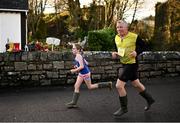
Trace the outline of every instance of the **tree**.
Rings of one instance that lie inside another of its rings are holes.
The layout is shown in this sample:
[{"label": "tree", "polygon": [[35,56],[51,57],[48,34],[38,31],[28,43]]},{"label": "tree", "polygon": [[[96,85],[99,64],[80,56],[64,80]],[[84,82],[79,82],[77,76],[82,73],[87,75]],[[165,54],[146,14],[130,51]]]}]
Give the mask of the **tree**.
[{"label": "tree", "polygon": [[80,24],[82,17],[81,19],[82,15],[82,12],[80,7],[80,3],[79,0],[74,0],[76,1],[72,0],[68,0],[68,5],[71,18],[71,24],[73,24],[73,26],[78,27]]},{"label": "tree", "polygon": [[135,4],[133,16],[131,22],[130,26],[128,27],[131,28],[131,26],[135,18],[135,16],[137,9],[139,0],[134,0]]},{"label": "tree", "polygon": [[112,23],[113,18],[114,14],[115,4],[116,6],[116,0],[104,0],[105,4],[105,27],[109,27]]},{"label": "tree", "polygon": [[67,0],[54,0],[54,7],[55,11],[56,23],[56,33],[59,34],[60,30],[59,31],[60,24],[59,26],[59,21],[60,17],[59,19],[59,14],[67,10]]},{"label": "tree", "polygon": [[29,31],[32,31],[32,34],[35,39],[39,33],[38,31],[40,31],[39,28],[40,25],[43,20],[44,13],[43,13],[45,9],[46,3],[47,5],[47,0],[29,0],[29,6],[28,21],[28,27]]},{"label": "tree", "polygon": [[[105,26],[107,27],[114,26],[114,21],[117,20],[122,19],[126,19],[128,15],[127,14],[128,11],[133,11],[133,15],[131,23],[134,21],[135,15],[137,11],[138,8],[140,8],[143,2],[143,0],[104,0],[105,4],[105,18],[106,24]],[[134,6],[134,10],[133,8]]]}]

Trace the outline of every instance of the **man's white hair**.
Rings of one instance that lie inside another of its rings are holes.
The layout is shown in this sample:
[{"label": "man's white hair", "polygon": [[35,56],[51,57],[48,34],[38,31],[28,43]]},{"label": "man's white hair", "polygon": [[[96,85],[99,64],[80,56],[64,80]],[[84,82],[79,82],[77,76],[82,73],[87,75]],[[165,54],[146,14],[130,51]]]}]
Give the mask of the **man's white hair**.
[{"label": "man's white hair", "polygon": [[118,20],[117,23],[120,23],[124,25],[124,26],[128,28],[128,23],[124,20]]}]

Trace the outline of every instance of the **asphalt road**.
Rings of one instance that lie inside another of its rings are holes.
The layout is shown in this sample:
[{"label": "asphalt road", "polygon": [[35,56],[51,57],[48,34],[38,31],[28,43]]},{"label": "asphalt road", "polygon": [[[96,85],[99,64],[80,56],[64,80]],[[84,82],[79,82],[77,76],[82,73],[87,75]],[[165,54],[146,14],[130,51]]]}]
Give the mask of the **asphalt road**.
[{"label": "asphalt road", "polygon": [[79,100],[78,104],[79,108],[75,109],[70,109],[66,108],[65,103],[71,100],[72,95],[73,91],[73,87],[62,86],[54,87],[32,88],[0,89],[0,122],[128,122],[132,121],[139,122],[152,122],[156,121],[167,122],[167,121],[172,122],[176,121],[176,122],[180,121],[180,77],[173,78],[161,78],[151,79],[145,82],[145,85],[147,89],[154,97],[156,101],[153,105],[150,111],[144,112],[143,109],[146,103],[145,101],[137,92],[131,85],[127,85],[128,99],[128,104],[129,112],[121,117],[116,119],[112,114],[117,110],[120,105],[119,103],[118,96],[115,86],[112,91],[105,89],[92,90],[88,90],[85,85],[82,86]]}]

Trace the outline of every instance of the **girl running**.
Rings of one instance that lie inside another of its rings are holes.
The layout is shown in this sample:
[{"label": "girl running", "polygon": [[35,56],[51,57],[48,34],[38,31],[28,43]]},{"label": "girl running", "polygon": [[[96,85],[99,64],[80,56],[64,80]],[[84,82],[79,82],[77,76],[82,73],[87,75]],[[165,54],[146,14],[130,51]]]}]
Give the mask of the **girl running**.
[{"label": "girl running", "polygon": [[66,104],[68,108],[73,108],[77,107],[77,103],[80,93],[80,87],[83,81],[84,81],[88,88],[88,89],[92,90],[90,89],[105,88],[109,88],[111,91],[112,87],[112,82],[104,82],[100,83],[92,84],[91,79],[91,74],[90,70],[88,66],[88,62],[85,60],[81,54],[82,52],[82,47],[78,44],[73,44],[72,51],[73,55],[75,55],[75,60],[74,60],[75,65],[74,69],[71,69],[70,72],[73,73],[78,73],[78,74],[74,87],[74,91],[72,99],[72,101]]}]

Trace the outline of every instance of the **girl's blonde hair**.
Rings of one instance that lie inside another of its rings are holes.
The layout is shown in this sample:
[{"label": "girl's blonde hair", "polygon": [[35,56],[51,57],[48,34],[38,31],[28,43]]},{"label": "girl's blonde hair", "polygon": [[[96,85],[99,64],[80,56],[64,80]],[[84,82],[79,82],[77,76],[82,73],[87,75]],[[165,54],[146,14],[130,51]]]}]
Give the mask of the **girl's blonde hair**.
[{"label": "girl's blonde hair", "polygon": [[77,49],[78,50],[82,50],[82,48],[80,44],[76,43],[74,44]]},{"label": "girl's blonde hair", "polygon": [[81,45],[77,43],[72,44],[75,46],[77,50],[78,50],[82,53],[83,53],[83,49]]}]

